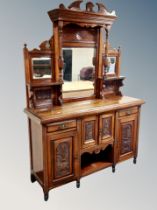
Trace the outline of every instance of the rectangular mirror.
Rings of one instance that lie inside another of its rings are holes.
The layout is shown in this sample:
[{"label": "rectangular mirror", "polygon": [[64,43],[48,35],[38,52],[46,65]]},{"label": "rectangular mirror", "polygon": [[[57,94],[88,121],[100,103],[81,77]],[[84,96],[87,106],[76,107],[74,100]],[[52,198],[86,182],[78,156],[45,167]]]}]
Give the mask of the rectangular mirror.
[{"label": "rectangular mirror", "polygon": [[94,94],[94,79],[95,69],[93,65],[93,59],[95,52],[95,48],[63,48],[63,57],[64,61],[63,76],[64,81],[63,88],[63,97],[66,96],[64,93],[69,93],[67,97],[73,96],[72,92],[81,92],[82,97],[84,97],[83,93],[84,94],[86,95],[90,94],[90,95]]},{"label": "rectangular mirror", "polygon": [[107,57],[108,61],[108,67],[106,69],[106,74],[109,75],[115,75],[116,73],[116,56],[109,56]]},{"label": "rectangular mirror", "polygon": [[34,57],[36,58],[32,58],[32,78],[35,79],[48,79],[52,77],[52,72],[51,68],[52,70],[51,58],[49,57]]}]

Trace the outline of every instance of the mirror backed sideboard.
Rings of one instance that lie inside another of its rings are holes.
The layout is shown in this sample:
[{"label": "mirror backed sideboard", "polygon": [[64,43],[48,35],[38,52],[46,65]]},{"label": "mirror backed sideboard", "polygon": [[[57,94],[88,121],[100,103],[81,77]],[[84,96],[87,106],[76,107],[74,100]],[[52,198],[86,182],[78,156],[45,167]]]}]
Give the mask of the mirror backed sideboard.
[{"label": "mirror backed sideboard", "polygon": [[141,105],[145,103],[143,100],[130,97],[123,95],[121,90],[125,77],[120,75],[121,52],[120,46],[118,49],[112,48],[109,42],[109,36],[110,30],[114,22],[117,18],[115,11],[109,12],[101,2],[95,5],[91,2],[87,2],[83,11],[81,5],[82,1],[75,1],[67,7],[63,4],[59,4],[59,8],[49,11],[48,14],[53,24],[53,33],[50,39],[42,42],[39,47],[32,50],[28,49],[26,43],[24,46],[24,54],[26,86],[26,105],[25,112],[28,118],[30,153],[30,177],[32,182],[38,181],[43,189],[45,202],[49,196],[49,191],[54,188],[75,180],[78,189],[80,186],[80,181],[83,177],[111,166],[114,173],[117,165],[120,162],[133,158],[133,162],[136,163],[138,151],[138,143],[140,116]]}]

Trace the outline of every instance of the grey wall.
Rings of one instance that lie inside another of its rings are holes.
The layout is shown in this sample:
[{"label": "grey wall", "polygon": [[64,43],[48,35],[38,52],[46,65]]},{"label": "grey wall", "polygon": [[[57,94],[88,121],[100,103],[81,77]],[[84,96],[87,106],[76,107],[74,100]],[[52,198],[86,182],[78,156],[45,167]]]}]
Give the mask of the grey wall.
[{"label": "grey wall", "polygon": [[[16,0],[12,1],[6,0],[0,0],[0,47],[1,51],[0,56],[0,91],[1,95],[0,118],[0,177],[0,209],[42,209],[52,209],[59,210],[63,209],[72,210],[88,209],[92,210],[99,209],[105,209],[112,210],[116,209],[125,210],[130,210],[134,209],[143,210],[152,210],[157,209],[156,194],[157,196],[157,169],[156,165],[157,157],[157,147],[156,132],[157,128],[156,117],[157,96],[156,92],[157,88],[156,80],[157,74],[157,60],[156,45],[157,29],[156,25],[157,13],[157,2],[154,0],[133,0],[105,1],[106,5],[109,9],[115,9],[120,19],[114,24],[110,38],[113,47],[121,46],[122,50],[122,59],[121,74],[127,77],[123,91],[127,95],[145,99],[146,103],[142,109],[139,152],[138,164],[134,166],[131,160],[117,166],[117,173],[113,175],[110,168],[87,177],[81,180],[81,188],[77,190],[74,182],[51,191],[48,203],[43,202],[43,196],[42,191],[37,183],[31,184],[29,180],[29,158],[27,124],[26,117],[23,112],[25,105],[24,73],[22,48],[24,43],[27,42],[30,49],[38,46],[41,41],[47,39],[51,36],[51,23],[47,15],[47,11],[56,7],[61,3],[59,0],[54,1],[46,0]],[[66,0],[64,5],[68,5],[72,1]]]}]

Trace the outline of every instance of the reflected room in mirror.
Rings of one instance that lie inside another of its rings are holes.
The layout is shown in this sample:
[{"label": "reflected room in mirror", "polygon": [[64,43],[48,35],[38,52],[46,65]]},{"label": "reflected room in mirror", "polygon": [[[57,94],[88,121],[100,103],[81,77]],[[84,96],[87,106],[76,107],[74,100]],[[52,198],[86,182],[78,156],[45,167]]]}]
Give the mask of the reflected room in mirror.
[{"label": "reflected room in mirror", "polygon": [[[117,79],[120,75],[120,62],[121,52],[120,48],[116,49],[117,48],[112,48],[110,45],[109,48],[107,55],[107,62],[105,67],[105,62],[104,64],[104,71],[107,78],[114,77],[112,78],[117,77]],[[103,60],[105,61],[105,51],[103,55]],[[104,48],[105,50],[105,47]]]},{"label": "reflected room in mirror", "polygon": [[35,57],[33,58],[32,59],[32,67],[33,79],[50,79],[52,77],[52,73],[51,68],[52,70],[51,58],[49,57]]},{"label": "reflected room in mirror", "polygon": [[108,66],[106,68],[106,74],[111,75],[115,75],[116,73],[116,56],[109,56],[107,57],[108,61]]},{"label": "reflected room in mirror", "polygon": [[63,48],[63,57],[64,61],[63,74],[64,83],[63,88],[63,98],[72,97],[82,96],[83,97],[89,96],[94,94],[94,75],[95,69],[93,65],[93,59],[95,51],[95,49],[93,48]]}]

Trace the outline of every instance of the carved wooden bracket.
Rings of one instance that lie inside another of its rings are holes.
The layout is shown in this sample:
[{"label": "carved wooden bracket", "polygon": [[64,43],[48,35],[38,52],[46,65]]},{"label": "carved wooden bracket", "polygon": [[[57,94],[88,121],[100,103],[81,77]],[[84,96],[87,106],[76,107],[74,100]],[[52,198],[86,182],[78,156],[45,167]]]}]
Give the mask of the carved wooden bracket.
[{"label": "carved wooden bracket", "polygon": [[58,24],[59,32],[60,37],[61,36],[63,31],[63,21],[59,21]]},{"label": "carved wooden bracket", "polygon": [[31,108],[35,108],[34,99],[34,93],[30,87],[28,93],[29,94],[28,96],[29,104],[30,109]]},{"label": "carved wooden bracket", "polygon": [[59,68],[62,69],[64,67],[64,63],[61,56],[59,58]]}]

